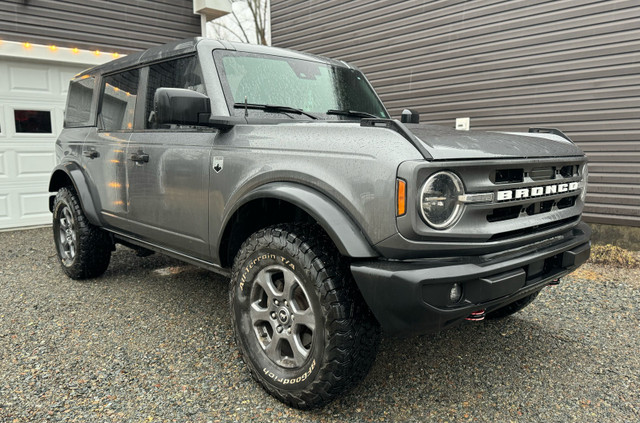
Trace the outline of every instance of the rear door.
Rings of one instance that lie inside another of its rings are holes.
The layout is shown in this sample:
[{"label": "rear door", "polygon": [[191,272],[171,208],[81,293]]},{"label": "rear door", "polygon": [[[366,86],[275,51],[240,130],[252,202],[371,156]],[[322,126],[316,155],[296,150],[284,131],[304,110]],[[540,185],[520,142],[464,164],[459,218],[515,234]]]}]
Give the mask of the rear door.
[{"label": "rear door", "polygon": [[97,126],[90,131],[84,143],[82,163],[88,175],[88,182],[95,204],[106,226],[118,230],[128,230],[127,219],[128,207],[126,187],[126,176],[125,157],[126,147],[133,129],[135,111],[138,100],[138,88],[140,77],[139,68],[102,77],[100,102],[98,108],[98,118]]},{"label": "rear door", "polygon": [[137,116],[136,128],[129,141],[126,154],[129,223],[137,236],[147,241],[202,259],[209,259],[208,236],[209,166],[213,141],[218,131],[209,128],[171,125],[159,126],[155,123],[153,109],[155,91],[159,88],[185,88],[205,93],[200,69],[196,56],[189,56],[153,64],[144,70],[143,77],[146,87],[144,94],[144,107]]}]

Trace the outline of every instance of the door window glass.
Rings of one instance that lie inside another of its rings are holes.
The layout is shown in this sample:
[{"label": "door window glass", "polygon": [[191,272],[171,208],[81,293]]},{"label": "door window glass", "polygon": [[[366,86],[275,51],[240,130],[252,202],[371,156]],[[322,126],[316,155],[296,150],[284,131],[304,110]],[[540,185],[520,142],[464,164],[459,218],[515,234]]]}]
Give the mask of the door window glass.
[{"label": "door window glass", "polygon": [[16,133],[52,133],[51,115],[51,111],[31,110],[14,110],[14,117]]},{"label": "door window glass", "polygon": [[75,80],[70,83],[65,118],[65,127],[71,127],[92,126],[94,114],[92,109],[93,101],[93,96],[95,81],[95,77],[84,77],[78,80]]},{"label": "door window glass", "polygon": [[134,119],[139,77],[139,70],[135,69],[130,71],[108,76],[104,78],[103,92],[101,103],[99,119],[99,128],[106,131],[127,130],[133,130]]},{"label": "door window glass", "polygon": [[149,129],[153,129],[157,128],[154,118],[154,99],[157,88],[180,88],[187,89],[201,93],[206,94],[200,66],[195,56],[191,56],[160,63],[150,66],[147,89],[145,113],[145,128]]}]

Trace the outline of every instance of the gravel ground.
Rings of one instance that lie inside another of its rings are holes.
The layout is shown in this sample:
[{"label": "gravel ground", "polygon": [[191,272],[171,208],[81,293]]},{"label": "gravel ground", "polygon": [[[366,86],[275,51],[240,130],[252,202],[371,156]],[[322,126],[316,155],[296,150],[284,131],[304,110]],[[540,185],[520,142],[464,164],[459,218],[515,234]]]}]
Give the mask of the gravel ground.
[{"label": "gravel ground", "polygon": [[227,281],[222,277],[159,255],[139,258],[129,249],[119,247],[105,276],[91,281],[73,281],[64,276],[56,260],[49,228],[0,234],[0,422],[76,421],[81,422],[116,422],[319,421],[323,422],[368,421],[509,421],[550,422],[557,421],[606,422],[640,421],[640,271],[588,265],[563,280],[560,286],[544,290],[535,303],[517,315],[502,321],[467,324],[438,334],[409,339],[384,339],[375,365],[363,384],[325,408],[308,413],[290,409],[270,397],[249,377],[235,347],[228,315]]}]

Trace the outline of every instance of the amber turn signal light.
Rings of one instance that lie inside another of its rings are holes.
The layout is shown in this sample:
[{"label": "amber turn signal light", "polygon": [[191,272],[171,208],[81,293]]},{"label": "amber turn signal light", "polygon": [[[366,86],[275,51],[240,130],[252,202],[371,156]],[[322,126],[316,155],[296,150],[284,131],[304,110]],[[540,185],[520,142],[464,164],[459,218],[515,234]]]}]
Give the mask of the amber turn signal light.
[{"label": "amber turn signal light", "polygon": [[397,179],[397,216],[403,216],[406,212],[406,182],[401,179]]}]

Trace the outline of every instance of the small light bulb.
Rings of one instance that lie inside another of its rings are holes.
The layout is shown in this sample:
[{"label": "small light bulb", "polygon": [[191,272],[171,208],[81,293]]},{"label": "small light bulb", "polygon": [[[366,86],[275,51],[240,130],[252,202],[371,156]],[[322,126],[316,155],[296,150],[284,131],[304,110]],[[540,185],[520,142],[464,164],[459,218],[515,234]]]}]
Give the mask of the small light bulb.
[{"label": "small light bulb", "polygon": [[112,56],[115,58],[118,58],[119,57],[119,53],[115,52],[113,54],[112,52]]},{"label": "small light bulb", "polygon": [[53,45],[50,45],[49,48],[51,51],[56,51],[58,49],[57,46]]},{"label": "small light bulb", "polygon": [[77,54],[79,53],[79,49],[77,48],[73,48],[72,51],[73,54]]},{"label": "small light bulb", "polygon": [[32,47],[31,43],[27,42],[26,42],[24,43],[23,44],[24,48],[28,49]]},{"label": "small light bulb", "polygon": [[454,283],[450,291],[450,297],[449,299],[451,303],[455,303],[459,301],[461,299],[462,293],[461,285],[458,283]]},{"label": "small light bulb", "polygon": [[97,57],[98,56],[102,53],[98,50],[95,50],[94,53]]}]

